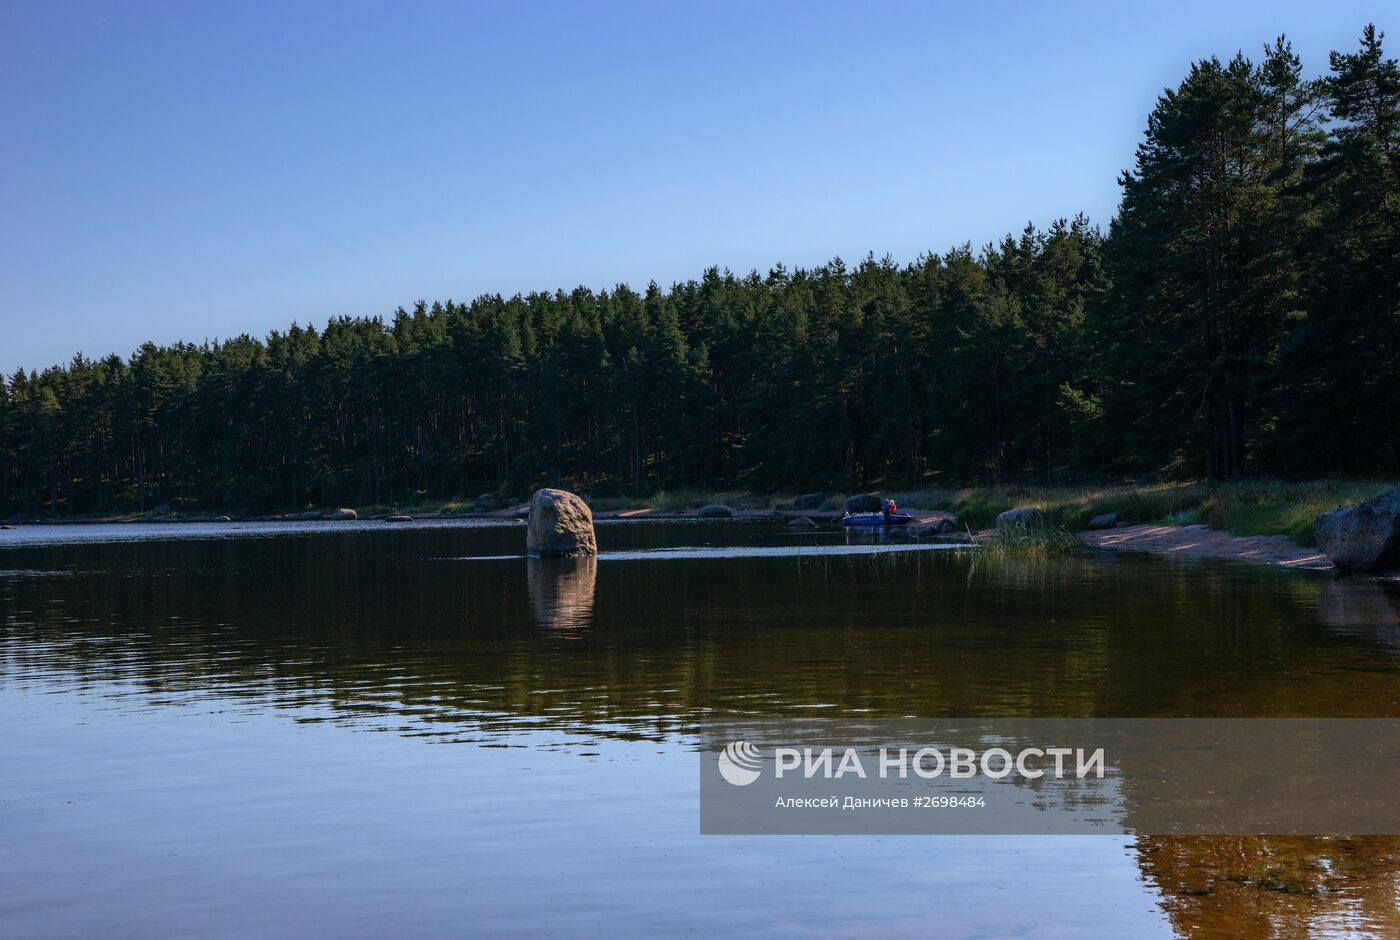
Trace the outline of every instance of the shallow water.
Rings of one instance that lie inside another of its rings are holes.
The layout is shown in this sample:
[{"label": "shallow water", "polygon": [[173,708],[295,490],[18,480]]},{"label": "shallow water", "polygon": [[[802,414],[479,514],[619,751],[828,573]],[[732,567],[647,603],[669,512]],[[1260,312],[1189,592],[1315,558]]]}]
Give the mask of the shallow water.
[{"label": "shallow water", "polygon": [[0,533],[0,713],[6,756],[0,763],[0,932],[6,935],[372,933],[408,923],[417,933],[658,935],[686,930],[758,936],[862,936],[884,931],[958,937],[1392,935],[1399,931],[1400,839],[699,837],[694,730],[707,719],[805,715],[1400,715],[1400,597],[1376,585],[1240,564],[1108,555],[1069,560],[1007,560],[829,532],[798,535],[757,523],[600,525],[601,557],[581,563],[523,560],[521,526],[452,523],[26,527]]}]

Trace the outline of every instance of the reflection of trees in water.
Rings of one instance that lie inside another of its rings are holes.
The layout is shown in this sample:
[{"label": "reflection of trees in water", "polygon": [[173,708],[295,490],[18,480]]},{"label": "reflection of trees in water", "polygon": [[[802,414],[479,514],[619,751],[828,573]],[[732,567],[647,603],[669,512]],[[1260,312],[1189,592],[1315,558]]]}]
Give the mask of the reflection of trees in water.
[{"label": "reflection of trees in water", "polygon": [[1400,937],[1400,889],[1400,838],[1384,836],[1344,837],[1262,836],[1152,836],[1137,840],[1138,864],[1144,879],[1158,891],[1161,904],[1179,935],[1194,938],[1291,938],[1334,936]]},{"label": "reflection of trees in water", "polygon": [[[824,560],[790,558],[600,562],[452,561],[462,548],[445,533],[424,533],[422,543],[365,536],[325,541],[287,539],[146,543],[43,550],[16,567],[51,568],[67,560],[79,575],[0,582],[0,599],[18,615],[0,628],[19,639],[6,652],[77,672],[232,692],[245,682],[358,711],[393,709],[468,723],[484,710],[519,717],[667,725],[716,712],[777,716],[814,704],[879,716],[1392,714],[1400,697],[1400,673],[1385,668],[1372,635],[1316,629],[1319,598],[1333,583],[1293,572],[1135,559],[983,559],[930,552]],[[1365,683],[1346,681],[1351,672],[1365,672]],[[561,629],[575,642],[555,643]]]},{"label": "reflection of trees in water", "polygon": [[[764,559],[598,563],[546,569],[521,561],[459,562],[464,549],[449,532],[427,532],[389,537],[171,542],[47,549],[5,563],[14,569],[74,568],[75,577],[0,580],[0,674],[47,673],[61,682],[114,679],[138,683],[155,694],[184,689],[206,696],[244,696],[266,705],[321,706],[330,717],[375,721],[413,734],[500,735],[542,726],[628,736],[671,734],[714,714],[786,717],[811,704],[868,716],[1396,714],[1400,680],[1384,631],[1395,597],[1374,585],[1354,587],[1293,572],[1146,559],[982,559],[933,553],[836,560]],[[1141,866],[1181,933],[1198,936],[1290,936],[1290,925],[1355,914],[1392,928],[1398,840],[1177,837],[1142,840]],[[485,554],[518,551],[518,533],[503,533]]]},{"label": "reflection of trees in water", "polygon": [[591,556],[569,558],[529,558],[527,562],[527,580],[531,608],[537,625],[544,629],[570,632],[587,628],[592,621],[597,575],[598,558]]}]

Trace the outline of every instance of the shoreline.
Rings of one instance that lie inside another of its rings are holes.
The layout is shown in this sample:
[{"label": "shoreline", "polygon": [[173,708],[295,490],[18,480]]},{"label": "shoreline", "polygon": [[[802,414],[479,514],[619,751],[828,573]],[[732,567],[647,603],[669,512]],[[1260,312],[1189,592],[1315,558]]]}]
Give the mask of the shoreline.
[{"label": "shoreline", "polygon": [[1171,557],[1214,558],[1264,564],[1301,570],[1332,571],[1335,567],[1329,558],[1317,548],[1304,547],[1283,535],[1238,536],[1202,525],[1172,526],[1145,524],[1075,533],[1081,543],[1090,549],[1146,553]]},{"label": "shoreline", "polygon": [[[1318,549],[1301,546],[1284,535],[1238,536],[1200,524],[1178,526],[1143,524],[1073,533],[1082,545],[1091,550],[1144,553],[1169,557],[1225,559],[1309,571],[1335,571],[1329,558]],[[819,524],[836,522],[842,513],[833,510],[735,509],[730,516],[704,517],[698,509],[671,510],[642,508],[599,511],[593,515],[596,522],[673,522],[677,521],[783,523],[803,517]],[[219,525],[250,522],[307,523],[342,521],[327,516],[312,518],[300,513],[245,516],[170,513],[154,516],[147,514],[125,514],[101,517],[27,520],[7,524],[12,526],[57,525],[190,524]],[[461,510],[360,514],[355,521],[377,521],[392,525],[435,520],[498,520],[525,519],[529,509],[520,506],[484,513]],[[955,519],[951,512],[911,510],[913,528]],[[973,542],[986,538],[992,530],[982,530],[970,534]]]}]

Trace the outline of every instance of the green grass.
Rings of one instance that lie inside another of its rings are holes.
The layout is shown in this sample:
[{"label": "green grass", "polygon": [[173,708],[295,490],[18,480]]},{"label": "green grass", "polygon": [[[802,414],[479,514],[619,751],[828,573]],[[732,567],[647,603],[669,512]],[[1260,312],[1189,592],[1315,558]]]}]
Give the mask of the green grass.
[{"label": "green grass", "polygon": [[[668,512],[696,509],[713,504],[719,504],[737,508],[736,503],[746,501],[746,508],[767,508],[773,504],[772,498],[755,496],[741,491],[725,491],[715,492],[693,488],[681,488],[676,490],[662,491],[648,497],[596,497],[590,500],[589,505],[594,512],[629,510],[651,508]],[[791,498],[787,498],[787,505],[791,506]]]},{"label": "green grass", "polygon": [[1197,509],[1207,490],[1199,484],[1175,484],[1141,488],[1131,487],[996,487],[959,490],[948,496],[947,507],[955,511],[959,527],[978,529],[990,528],[1000,513],[1013,508],[1037,507],[1045,511],[1047,524],[1073,530],[1085,528],[1090,518],[1096,515],[1116,512],[1124,522],[1130,524],[1160,521],[1169,515]]},{"label": "green grass", "polygon": [[1203,522],[1236,535],[1286,535],[1304,547],[1314,545],[1313,524],[1319,515],[1340,507],[1365,501],[1392,487],[1394,483],[1333,481],[1301,483],[1282,483],[1273,481],[1221,485],[1203,509]]},{"label": "green grass", "polygon": [[1028,526],[1021,523],[996,529],[993,534],[981,543],[984,552],[995,557],[1040,557],[1074,555],[1086,551],[1072,531],[1060,526],[1051,524]]},{"label": "green grass", "polygon": [[[1001,486],[954,489],[924,489],[887,492],[904,510],[953,511],[959,528],[977,531],[994,527],[997,514],[1013,508],[1038,507],[1046,513],[1047,530],[1083,530],[1092,516],[1116,512],[1125,524],[1206,525],[1238,535],[1284,535],[1305,546],[1313,545],[1313,521],[1322,513],[1371,498],[1396,483],[1353,481],[1319,481],[1299,483],[1255,481],[1225,484],[1190,482],[1148,486],[1058,487]],[[693,509],[715,502],[733,506],[746,496],[742,493],[681,489],[659,493],[649,498],[598,498],[591,503],[595,511],[652,507],[669,511]],[[795,495],[772,494],[757,501],[771,507],[791,508]],[[829,493],[821,508],[828,511],[839,510],[849,494]],[[1032,553],[1049,553],[1050,545],[1035,545]]]}]

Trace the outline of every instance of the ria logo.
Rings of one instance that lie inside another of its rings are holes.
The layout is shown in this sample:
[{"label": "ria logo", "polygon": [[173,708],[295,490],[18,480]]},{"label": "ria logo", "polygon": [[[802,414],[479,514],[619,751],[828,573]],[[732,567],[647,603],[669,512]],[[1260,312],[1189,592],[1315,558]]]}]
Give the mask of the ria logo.
[{"label": "ria logo", "polygon": [[718,771],[729,784],[736,786],[746,786],[757,780],[760,775],[763,761],[761,753],[758,748],[746,741],[739,741],[728,744],[717,758]]}]

